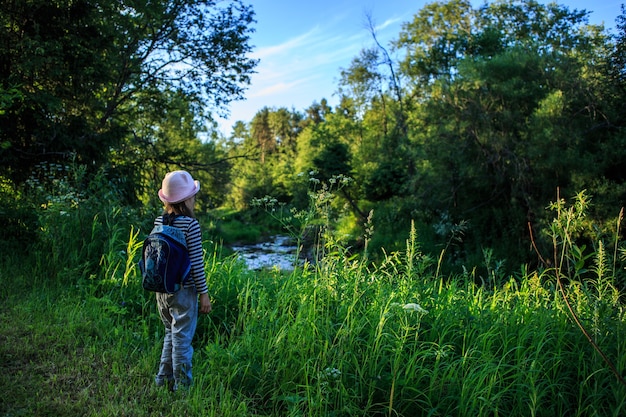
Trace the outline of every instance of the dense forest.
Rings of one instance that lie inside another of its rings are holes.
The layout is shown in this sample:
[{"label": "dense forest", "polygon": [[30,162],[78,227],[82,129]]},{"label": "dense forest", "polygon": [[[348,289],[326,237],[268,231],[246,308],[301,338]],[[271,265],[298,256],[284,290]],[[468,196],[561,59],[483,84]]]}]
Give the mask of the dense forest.
[{"label": "dense forest", "polygon": [[[228,114],[228,104],[243,99],[258,62],[252,58],[255,8],[238,0],[0,0],[0,212],[4,220],[0,252],[0,392],[0,415],[67,416],[450,416],[622,416],[626,409],[626,310],[624,306],[626,250],[622,226],[626,184],[626,13],[616,17],[616,33],[588,23],[588,11],[528,0],[496,0],[475,8],[466,0],[435,1],[419,8],[390,44],[381,45],[371,23],[371,44],[338,73],[338,106],[321,97],[305,109],[262,107],[250,121],[237,121],[229,135],[220,133],[214,120]],[[194,387],[178,396],[151,385],[164,328],[155,311],[154,295],[142,290],[137,265],[143,238],[163,206],[156,195],[165,172],[176,169],[188,170],[202,183],[195,209],[202,228],[206,270],[213,311],[200,320],[194,343]],[[255,241],[280,231],[296,238],[307,260],[290,271],[249,269],[227,247],[234,241]]]},{"label": "dense forest", "polygon": [[[249,34],[254,28],[254,9],[235,0],[220,10],[214,1],[124,2],[8,0],[2,3],[0,114],[1,172],[5,207],[12,237],[32,240],[38,228],[31,207],[50,207],[50,193],[62,181],[79,206],[83,191],[95,186],[124,207],[155,209],[155,192],[165,171],[183,167],[202,180],[201,212],[223,208],[238,212],[243,224],[256,221],[253,200],[271,197],[279,206],[302,211],[310,202],[311,192],[329,186],[330,179],[343,178],[333,205],[334,236],[356,253],[362,252],[368,227],[370,258],[402,248],[413,221],[425,251],[436,255],[445,247],[451,254],[450,268],[471,267],[482,262],[486,251],[513,270],[521,264],[540,265],[539,251],[548,243],[539,231],[550,222],[549,204],[584,193],[592,202],[588,220],[601,235],[617,218],[626,196],[624,113],[625,16],[617,16],[617,36],[587,22],[587,11],[531,1],[496,1],[474,9],[468,1],[433,2],[418,10],[390,45],[380,45],[372,28],[372,47],[361,51],[341,73],[337,91],[342,100],[333,109],[323,97],[305,110],[263,107],[251,121],[237,121],[229,137],[221,137],[212,119],[227,113],[229,101],[245,98],[245,88],[257,62],[249,58]],[[81,175],[69,182],[70,168]],[[579,236],[583,244],[593,236]]]}]

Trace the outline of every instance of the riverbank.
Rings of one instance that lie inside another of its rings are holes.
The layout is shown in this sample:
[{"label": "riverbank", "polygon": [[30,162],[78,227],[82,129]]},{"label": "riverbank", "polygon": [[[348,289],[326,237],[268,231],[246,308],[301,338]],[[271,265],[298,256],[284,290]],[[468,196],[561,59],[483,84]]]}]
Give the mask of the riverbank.
[{"label": "riverbank", "polygon": [[[142,291],[133,261],[129,271],[121,264],[92,278],[69,273],[46,276],[31,262],[3,266],[3,271],[13,271],[14,291],[2,290],[5,307],[0,314],[0,390],[6,394],[0,398],[0,416],[151,417],[175,415],[221,417],[368,415],[485,417],[489,416],[622,415],[626,410],[626,388],[621,385],[575,326],[553,288],[551,275],[531,272],[518,281],[490,290],[476,286],[470,279],[435,277],[428,265],[416,265],[417,254],[406,253],[376,267],[331,256],[325,259],[324,268],[298,269],[291,274],[249,271],[231,257],[224,259],[207,258],[209,289],[215,307],[210,315],[201,317],[194,343],[194,387],[185,394],[168,392],[153,385],[163,329],[155,309],[153,295]],[[594,322],[593,333],[610,358],[619,359],[626,346],[620,335],[626,334],[624,314],[607,278],[601,278],[591,292],[572,284],[566,295],[586,322],[600,310],[602,319]]]}]

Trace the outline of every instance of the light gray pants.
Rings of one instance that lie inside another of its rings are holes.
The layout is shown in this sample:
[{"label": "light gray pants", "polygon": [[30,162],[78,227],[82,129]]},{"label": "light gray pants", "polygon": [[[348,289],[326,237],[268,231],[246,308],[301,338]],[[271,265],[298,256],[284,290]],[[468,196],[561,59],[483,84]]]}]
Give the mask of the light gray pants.
[{"label": "light gray pants", "polygon": [[195,287],[183,288],[174,294],[156,293],[158,311],[165,327],[165,333],[158,374],[155,379],[156,384],[160,386],[167,384],[173,391],[180,387],[189,387],[192,383],[192,357],[193,353],[192,340],[197,326],[198,314],[197,308],[198,300]]}]

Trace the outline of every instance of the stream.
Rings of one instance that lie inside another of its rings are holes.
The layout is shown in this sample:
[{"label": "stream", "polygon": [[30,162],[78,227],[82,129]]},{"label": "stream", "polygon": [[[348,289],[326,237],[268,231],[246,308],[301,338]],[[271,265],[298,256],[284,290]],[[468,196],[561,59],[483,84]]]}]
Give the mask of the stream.
[{"label": "stream", "polygon": [[267,241],[255,244],[243,245],[233,245],[231,247],[246,264],[249,269],[256,270],[275,267],[284,271],[289,271],[293,270],[297,249],[295,241],[287,236],[277,235],[272,237]]}]

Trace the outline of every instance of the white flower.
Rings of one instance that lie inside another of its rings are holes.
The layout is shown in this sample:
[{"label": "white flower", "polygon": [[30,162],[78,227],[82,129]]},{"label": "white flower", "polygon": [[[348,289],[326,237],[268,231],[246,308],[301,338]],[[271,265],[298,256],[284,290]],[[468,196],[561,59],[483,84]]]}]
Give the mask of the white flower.
[{"label": "white flower", "polygon": [[419,313],[426,314],[429,312],[423,308],[418,304],[414,303],[408,303],[404,305],[403,308],[406,311],[414,311]]},{"label": "white flower", "polygon": [[337,379],[341,376],[341,372],[339,369],[335,368],[327,367],[324,371],[324,376],[329,379]]}]

